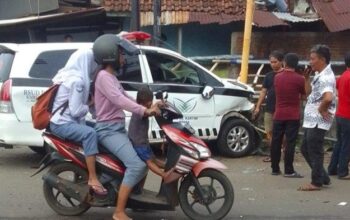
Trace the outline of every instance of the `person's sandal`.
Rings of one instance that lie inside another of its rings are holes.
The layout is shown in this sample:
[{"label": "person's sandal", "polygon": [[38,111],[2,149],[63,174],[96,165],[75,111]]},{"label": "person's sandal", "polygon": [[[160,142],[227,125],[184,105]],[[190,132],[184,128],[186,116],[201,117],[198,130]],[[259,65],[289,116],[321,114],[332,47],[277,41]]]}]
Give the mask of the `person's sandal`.
[{"label": "person's sandal", "polygon": [[271,175],[277,176],[282,174],[281,171],[272,171]]},{"label": "person's sandal", "polygon": [[343,180],[350,180],[350,175],[346,175],[348,176],[338,177],[338,179]]},{"label": "person's sandal", "polygon": [[284,177],[289,178],[304,178],[304,176],[296,172],[295,172],[291,174],[284,174]]},{"label": "person's sandal", "polygon": [[267,157],[263,159],[263,162],[271,162],[271,157]]},{"label": "person's sandal", "polygon": [[[119,220],[119,218],[113,215],[113,217],[112,215],[113,220]],[[134,220],[131,218],[127,219],[130,220]]]},{"label": "person's sandal", "polygon": [[313,184],[306,184],[308,185],[301,186],[296,190],[301,191],[320,191],[321,189],[321,187],[314,186]]},{"label": "person's sandal", "polygon": [[101,185],[88,185],[90,189],[90,192],[95,194],[99,196],[106,196],[108,193],[107,189],[106,189]]}]

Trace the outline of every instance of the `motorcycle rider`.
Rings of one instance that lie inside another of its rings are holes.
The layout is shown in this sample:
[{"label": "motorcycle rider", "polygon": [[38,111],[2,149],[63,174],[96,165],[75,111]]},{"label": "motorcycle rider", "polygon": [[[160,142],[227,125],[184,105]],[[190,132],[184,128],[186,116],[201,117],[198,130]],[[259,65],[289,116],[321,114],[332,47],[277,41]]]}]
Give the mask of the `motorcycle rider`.
[{"label": "motorcycle rider", "polygon": [[79,49],[71,55],[64,68],[59,71],[53,79],[53,84],[60,84],[58,91],[53,104],[53,110],[57,109],[64,105],[66,106],[54,114],[50,120],[50,129],[53,134],[62,138],[77,142],[81,142],[83,146],[89,176],[88,185],[93,192],[98,195],[107,195],[107,190],[102,185],[98,179],[96,174],[95,163],[95,155],[98,154],[97,135],[94,129],[85,124],[85,117],[89,110],[89,105],[88,100],[90,89],[90,81],[91,75],[95,72],[97,65],[94,61],[93,54],[91,49]]},{"label": "motorcycle rider", "polygon": [[118,157],[122,161],[126,168],[125,174],[119,189],[117,202],[115,211],[113,215],[113,219],[117,220],[127,220],[131,219],[125,214],[125,209],[129,195],[136,184],[146,175],[147,169],[146,165],[137,155],[128,137],[125,127],[125,117],[124,110],[143,116],[149,116],[157,114],[159,111],[157,105],[152,105],[149,109],[136,103],[132,97],[128,96],[116,76],[116,71],[126,63],[121,52],[120,44],[126,42],[115,35],[109,34],[105,34],[96,39],[93,46],[93,50],[96,62],[103,67],[97,74],[95,82],[95,91],[96,123],[95,129],[96,129],[100,143],[112,153]]}]

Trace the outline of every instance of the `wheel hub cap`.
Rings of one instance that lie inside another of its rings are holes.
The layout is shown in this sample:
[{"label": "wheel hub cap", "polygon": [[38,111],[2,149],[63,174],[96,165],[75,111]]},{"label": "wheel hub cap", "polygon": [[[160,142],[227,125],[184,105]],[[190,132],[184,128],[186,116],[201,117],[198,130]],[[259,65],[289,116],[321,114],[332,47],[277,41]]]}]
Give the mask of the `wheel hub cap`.
[{"label": "wheel hub cap", "polygon": [[230,149],[234,152],[240,152],[244,150],[248,147],[249,141],[249,134],[246,128],[245,128],[241,126],[235,126],[237,127],[233,127],[229,132],[227,136],[227,144]]}]

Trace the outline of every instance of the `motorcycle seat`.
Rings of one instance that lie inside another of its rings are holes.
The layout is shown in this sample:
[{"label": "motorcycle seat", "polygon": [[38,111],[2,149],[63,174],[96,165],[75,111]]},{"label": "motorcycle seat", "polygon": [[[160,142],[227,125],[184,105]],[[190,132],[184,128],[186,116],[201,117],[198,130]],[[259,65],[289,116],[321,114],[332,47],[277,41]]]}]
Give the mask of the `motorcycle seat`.
[{"label": "motorcycle seat", "polygon": [[82,147],[81,143],[80,143],[67,139],[54,134],[48,131],[44,131],[43,134],[44,135],[50,137],[52,137],[59,140],[63,142],[69,142],[76,146]]},{"label": "motorcycle seat", "polygon": [[[121,160],[101,144],[99,142],[98,147],[100,155],[101,154],[108,155],[111,159],[120,163],[123,164]],[[46,136],[53,137],[61,141],[68,142],[72,143],[72,146],[77,146],[82,148],[82,147],[81,143],[79,143],[66,139],[65,139],[54,134],[48,131],[46,131],[42,133]]]}]

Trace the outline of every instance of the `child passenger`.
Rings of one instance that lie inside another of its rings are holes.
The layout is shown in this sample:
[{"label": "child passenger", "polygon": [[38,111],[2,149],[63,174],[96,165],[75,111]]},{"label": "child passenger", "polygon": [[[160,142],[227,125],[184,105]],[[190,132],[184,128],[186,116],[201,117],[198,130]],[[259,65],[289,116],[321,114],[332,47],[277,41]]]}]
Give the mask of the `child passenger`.
[{"label": "child passenger", "polygon": [[[140,116],[136,114],[132,114],[129,126],[128,134],[136,152],[141,159],[147,164],[148,168],[156,174],[164,178],[167,176],[167,172],[165,172],[159,167],[162,166],[161,161],[157,161],[154,156],[153,152],[150,146],[148,138],[149,122],[148,117]],[[138,91],[136,101],[138,104],[142,105],[147,108],[151,108],[153,99],[153,94],[148,87],[143,87]]]}]

